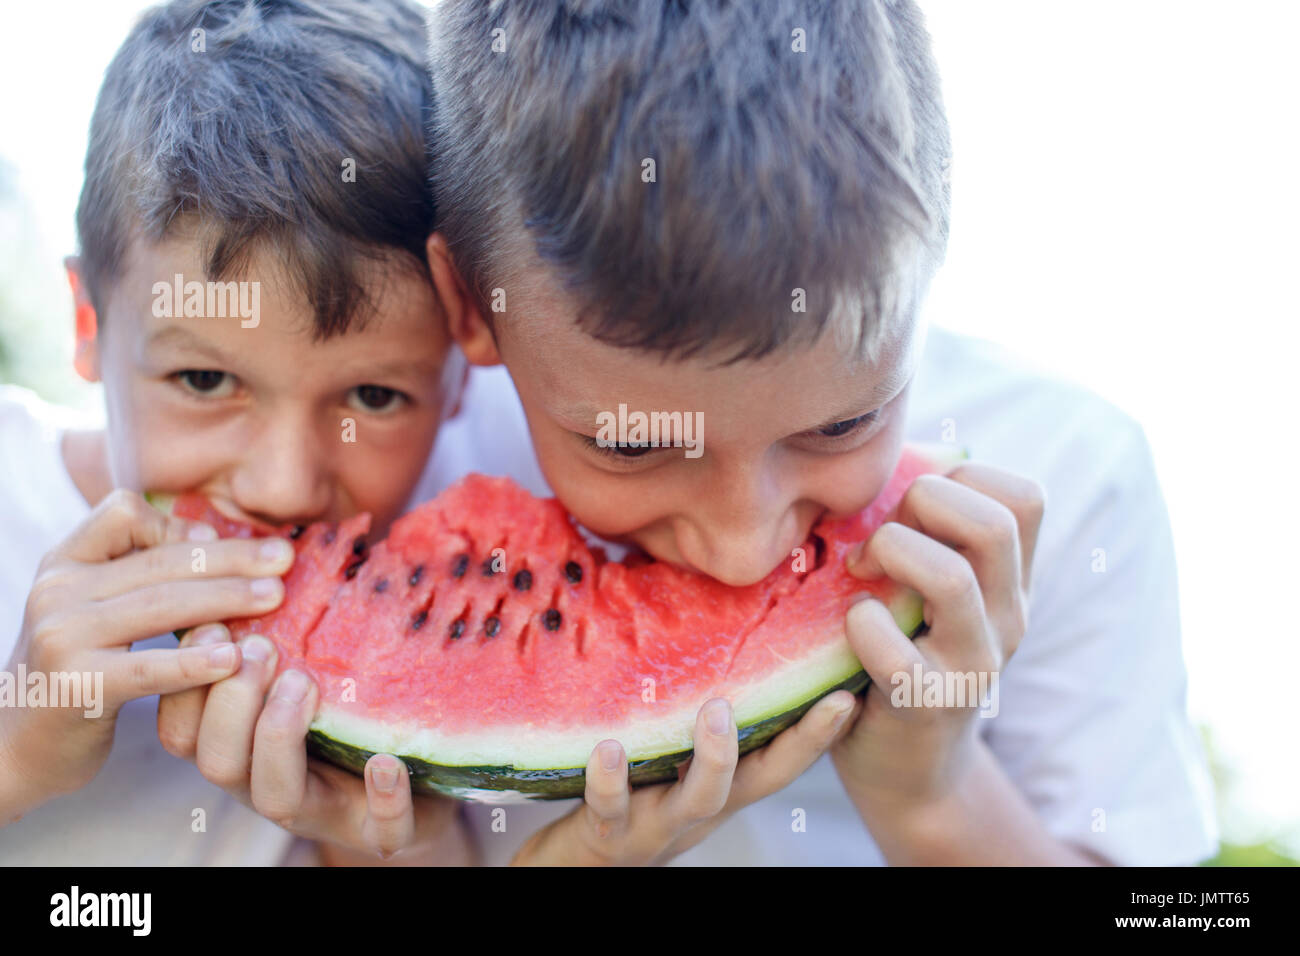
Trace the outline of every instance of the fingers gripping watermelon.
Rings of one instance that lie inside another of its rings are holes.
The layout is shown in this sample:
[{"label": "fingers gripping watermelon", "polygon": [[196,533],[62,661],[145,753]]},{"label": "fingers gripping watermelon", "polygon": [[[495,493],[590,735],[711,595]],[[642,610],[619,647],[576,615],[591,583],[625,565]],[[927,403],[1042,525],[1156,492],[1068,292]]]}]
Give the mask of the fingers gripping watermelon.
[{"label": "fingers gripping watermelon", "polygon": [[690,756],[696,712],[711,696],[731,700],[744,754],[797,721],[822,696],[842,687],[858,693],[869,681],[845,639],[844,618],[854,595],[870,592],[889,606],[901,630],[913,637],[923,625],[921,596],[884,578],[864,583],[844,570],[845,555],[883,523],[917,474],[946,471],[966,453],[949,445],[910,445],[886,488],[861,515],[818,523],[805,547],[761,582],[740,589],[655,561],[612,562],[585,541],[557,500],[532,497],[508,479],[470,475],[395,523],[387,540],[367,543],[368,515],[302,529],[256,528],[226,519],[200,496],[150,497],[157,506],[181,516],[211,521],[222,536],[278,533],[293,538],[297,554],[280,608],[265,617],[227,622],[235,638],[261,632],[277,644],[280,670],[293,666],[311,673],[320,688],[320,705],[308,739],[314,754],[358,772],[374,752],[395,753],[409,766],[414,789],[494,802],[581,796],[586,762],[598,741],[614,737],[626,748],[632,785],[676,779],[678,765]]}]

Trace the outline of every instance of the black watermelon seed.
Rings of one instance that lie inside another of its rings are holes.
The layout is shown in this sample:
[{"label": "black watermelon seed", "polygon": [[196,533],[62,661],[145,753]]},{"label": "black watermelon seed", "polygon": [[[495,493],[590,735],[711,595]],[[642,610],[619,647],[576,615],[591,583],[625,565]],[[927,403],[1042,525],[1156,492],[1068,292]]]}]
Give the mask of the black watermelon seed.
[{"label": "black watermelon seed", "polygon": [[485,624],[485,631],[488,637],[493,637],[498,633],[500,626],[500,621],[498,617],[493,616],[486,619]]},{"label": "black watermelon seed", "polygon": [[455,620],[450,627],[449,632],[451,639],[457,639],[461,637],[464,631],[465,626],[465,622],[463,619]]},{"label": "black watermelon seed", "polygon": [[530,571],[526,569],[518,571],[514,577],[513,584],[516,590],[523,591],[527,591],[531,588],[532,582],[532,576]]},{"label": "black watermelon seed", "polygon": [[353,554],[359,556],[367,552],[368,546],[366,539],[362,536],[355,539],[352,548]]},{"label": "black watermelon seed", "polygon": [[365,562],[364,558],[348,566],[345,570],[345,578],[349,580],[355,577],[359,569]]},{"label": "black watermelon seed", "polygon": [[565,565],[565,573],[570,582],[577,584],[582,580],[583,572],[581,566],[575,562],[571,561]]},{"label": "black watermelon seed", "polygon": [[453,577],[458,578],[463,577],[467,570],[469,562],[469,556],[466,554],[460,554],[454,560],[452,571]]},{"label": "black watermelon seed", "polygon": [[419,582],[422,576],[424,569],[424,565],[418,565],[412,572],[409,578],[409,585],[412,587],[416,586]]},{"label": "black watermelon seed", "polygon": [[295,525],[289,530],[289,539],[296,539],[300,537],[306,528],[301,525]]},{"label": "black watermelon seed", "polygon": [[555,631],[560,627],[562,620],[560,612],[553,608],[547,610],[543,617],[544,626],[550,631]]},{"label": "black watermelon seed", "polygon": [[323,536],[323,542],[328,545],[333,543],[336,538],[336,529],[331,528],[326,530]]},{"label": "black watermelon seed", "polygon": [[496,558],[489,558],[484,561],[482,565],[482,572],[483,576],[488,577],[498,573],[494,566]]},{"label": "black watermelon seed", "polygon": [[383,593],[388,588],[388,581],[384,577],[375,582],[374,589],[376,592]]},{"label": "black watermelon seed", "polygon": [[428,611],[421,611],[412,621],[412,628],[416,630],[420,629],[426,622],[428,615]]}]

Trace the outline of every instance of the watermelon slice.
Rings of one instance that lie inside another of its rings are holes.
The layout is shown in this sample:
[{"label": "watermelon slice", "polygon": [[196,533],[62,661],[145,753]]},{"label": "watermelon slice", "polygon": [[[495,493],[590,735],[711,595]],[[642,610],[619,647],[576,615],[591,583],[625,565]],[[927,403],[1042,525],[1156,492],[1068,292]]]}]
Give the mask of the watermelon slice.
[{"label": "watermelon slice", "polygon": [[854,596],[868,591],[888,605],[903,632],[915,637],[923,625],[921,596],[884,578],[863,583],[845,571],[845,555],[885,521],[917,474],[946,471],[968,453],[942,444],[905,446],[898,468],[876,500],[856,517],[819,522],[802,552],[753,585],[737,589],[655,560],[611,561],[587,543],[557,500],[535,498],[508,479],[470,475],[395,522],[388,539],[368,545],[368,515],[302,529],[254,527],[229,520],[200,495],[150,496],[156,506],[184,517],[212,522],[222,536],[280,534],[293,539],[297,552],[281,607],[266,616],[227,622],[235,638],[261,632],[278,646],[280,671],[292,665],[313,675],[320,689],[320,705],[308,737],[312,753],[357,772],[374,752],[395,753],[409,766],[414,789],[493,802],[581,796],[586,763],[596,743],[612,737],[624,745],[633,786],[675,779],[678,766],[690,755],[695,718],[704,701],[719,695],[731,701],[744,754],[797,721],[819,698],[841,687],[859,693],[869,681],[844,637],[844,618]]}]

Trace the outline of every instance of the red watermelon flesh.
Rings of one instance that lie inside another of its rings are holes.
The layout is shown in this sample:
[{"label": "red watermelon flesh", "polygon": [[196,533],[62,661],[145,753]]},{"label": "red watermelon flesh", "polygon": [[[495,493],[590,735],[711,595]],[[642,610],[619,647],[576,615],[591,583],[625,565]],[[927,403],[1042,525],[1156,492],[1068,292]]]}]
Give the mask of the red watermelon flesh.
[{"label": "red watermelon flesh", "polygon": [[[763,743],[837,686],[860,690],[867,681],[844,636],[844,616],[854,596],[868,591],[887,603],[904,633],[915,634],[923,622],[920,596],[883,578],[866,583],[849,575],[843,566],[848,550],[871,536],[919,473],[945,471],[965,452],[948,446],[907,446],[893,477],[870,507],[852,518],[821,521],[814,529],[798,570],[792,557],[755,585],[738,588],[656,561],[611,562],[587,543],[557,500],[535,498],[508,479],[471,475],[395,522],[387,539],[366,548],[367,515],[308,527],[295,538],[297,556],[281,607],[264,617],[229,622],[236,637],[255,632],[271,637],[280,651],[279,668],[298,667],[314,676],[322,696],[311,739],[315,753],[357,770],[372,752],[393,752],[408,762],[416,787],[476,799],[580,796],[585,765],[594,745],[607,738],[619,739],[628,755],[634,785],[672,778],[692,747],[692,732],[700,705],[715,695],[730,699],[745,750]],[[212,507],[196,496],[182,496],[173,503],[173,512],[202,519]],[[247,529],[225,520],[219,534],[289,533],[288,529]]]},{"label": "red watermelon flesh", "polygon": [[346,580],[349,567],[359,564],[368,547],[365,536],[370,526],[370,515],[363,512],[338,524],[318,523],[302,528],[250,524],[227,517],[202,495],[184,494],[173,497],[150,495],[155,504],[166,503],[170,514],[211,525],[221,537],[245,537],[278,535],[289,539],[295,547],[295,560],[284,579],[286,599],[274,612],[254,618],[240,618],[226,622],[235,641],[255,632],[273,636],[281,655],[303,656],[303,639],[314,629],[336,592],[340,575]]}]

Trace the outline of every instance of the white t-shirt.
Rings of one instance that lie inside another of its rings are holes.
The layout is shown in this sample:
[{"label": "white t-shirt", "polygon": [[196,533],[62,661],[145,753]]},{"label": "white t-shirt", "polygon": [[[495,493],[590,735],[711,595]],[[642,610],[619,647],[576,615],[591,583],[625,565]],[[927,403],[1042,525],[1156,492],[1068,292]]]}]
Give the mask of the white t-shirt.
[{"label": "white t-shirt", "polygon": [[[1036,370],[995,344],[930,326],[910,401],[907,440],[942,441],[950,424],[976,459],[1041,481],[1048,501],[1035,556],[1029,628],[1001,677],[998,716],[976,719],[993,753],[1053,835],[1123,865],[1190,865],[1214,854],[1217,844],[1212,791],[1204,756],[1186,712],[1186,675],[1181,650],[1176,568],[1168,517],[1144,431],[1130,416],[1089,391]],[[827,756],[790,786],[741,811],[674,863],[678,865],[881,865],[884,859],[844,791]],[[537,493],[549,493],[532,455],[524,415],[507,375],[495,369],[476,371],[476,398],[488,398],[484,413],[458,421],[438,447],[432,483],[439,488],[468,469],[510,474]],[[505,807],[504,832],[492,806],[472,805],[467,813],[488,864],[504,864],[535,829],[574,809],[576,800]],[[793,827],[795,809],[803,809],[801,833]]]}]

